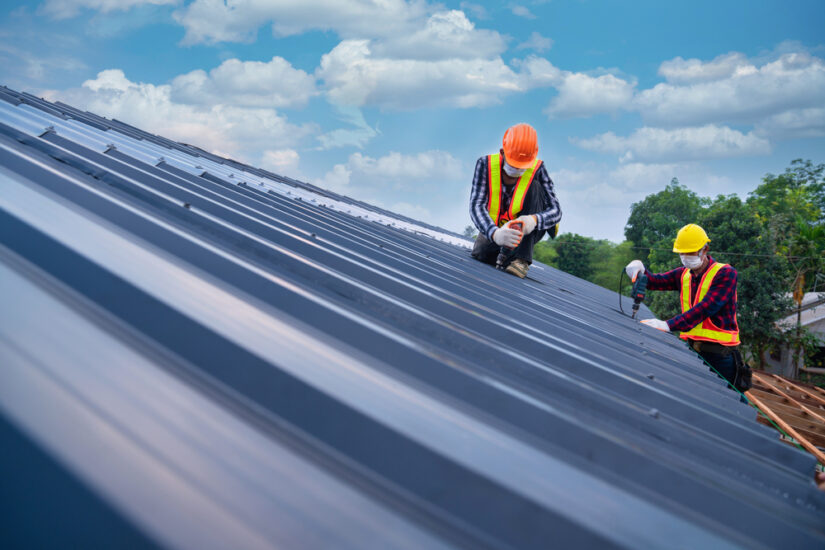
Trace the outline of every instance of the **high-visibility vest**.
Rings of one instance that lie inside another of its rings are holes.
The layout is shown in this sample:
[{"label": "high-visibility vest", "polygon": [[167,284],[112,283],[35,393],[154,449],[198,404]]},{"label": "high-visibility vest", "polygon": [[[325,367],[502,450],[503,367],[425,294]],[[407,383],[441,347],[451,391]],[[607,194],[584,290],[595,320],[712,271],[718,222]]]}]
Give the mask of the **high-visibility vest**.
[{"label": "high-visibility vest", "polygon": [[[718,327],[707,317],[689,331],[681,332],[680,338],[685,339],[715,342],[727,346],[734,346],[740,344],[738,324],[734,313],[734,320],[735,330],[725,330]],[[728,264],[714,263],[706,271],[703,275],[692,304],[690,298],[691,274],[689,269],[684,269],[681,279],[680,304],[683,313],[698,304],[706,295],[716,274]],[[738,299],[735,294],[734,300]]]},{"label": "high-visibility vest", "polygon": [[510,202],[510,207],[506,212],[501,212],[502,195],[501,172],[501,154],[488,155],[488,178],[489,188],[488,211],[491,218],[496,225],[500,227],[510,220],[516,219],[523,208],[524,201],[533,179],[543,161],[536,159],[518,180]]}]

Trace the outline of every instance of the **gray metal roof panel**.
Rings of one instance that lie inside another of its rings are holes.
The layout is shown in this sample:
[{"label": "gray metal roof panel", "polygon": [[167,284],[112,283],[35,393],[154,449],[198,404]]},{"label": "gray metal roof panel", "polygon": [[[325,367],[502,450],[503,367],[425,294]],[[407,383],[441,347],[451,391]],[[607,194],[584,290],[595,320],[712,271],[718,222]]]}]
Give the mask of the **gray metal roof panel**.
[{"label": "gray metal roof panel", "polygon": [[[518,281],[469,259],[466,250],[235,181],[241,165],[201,177],[164,162],[155,167],[127,154],[126,148],[99,153],[58,132],[32,138],[4,125],[0,159],[11,193],[0,203],[3,243],[14,262],[25,262],[59,283],[57,297],[86,319],[92,310],[110,320],[105,330],[144,357],[169,356],[173,364],[155,363],[187,384],[187,388],[226,407],[279,441],[287,437],[300,456],[340,482],[386,506],[389,514],[442,542],[464,546],[541,546],[548,528],[558,540],[628,547],[665,545],[668,530],[695,545],[778,547],[790,541],[801,547],[821,547],[825,499],[810,483],[812,457],[782,444],[674,338],[645,331],[616,312],[615,294],[537,264],[528,281]],[[326,543],[347,536],[340,525],[329,531]],[[517,308],[527,312],[529,324],[507,314]],[[20,125],[20,116],[3,120]],[[208,452],[219,462],[220,449]]]}]

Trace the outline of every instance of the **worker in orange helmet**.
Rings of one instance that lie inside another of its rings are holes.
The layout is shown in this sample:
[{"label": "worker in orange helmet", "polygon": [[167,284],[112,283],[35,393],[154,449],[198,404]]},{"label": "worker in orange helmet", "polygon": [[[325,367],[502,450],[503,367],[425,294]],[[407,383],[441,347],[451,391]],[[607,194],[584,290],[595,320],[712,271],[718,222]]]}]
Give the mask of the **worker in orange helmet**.
[{"label": "worker in orange helmet", "polygon": [[477,160],[470,197],[470,216],[479,233],[471,253],[472,257],[488,264],[495,265],[511,274],[524,278],[532,261],[533,248],[548,232],[553,239],[557,233],[561,212],[552,181],[547,172],[543,162],[537,158],[538,148],[536,130],[528,124],[522,123],[508,128],[504,135],[502,146],[498,154],[487,155]]}]

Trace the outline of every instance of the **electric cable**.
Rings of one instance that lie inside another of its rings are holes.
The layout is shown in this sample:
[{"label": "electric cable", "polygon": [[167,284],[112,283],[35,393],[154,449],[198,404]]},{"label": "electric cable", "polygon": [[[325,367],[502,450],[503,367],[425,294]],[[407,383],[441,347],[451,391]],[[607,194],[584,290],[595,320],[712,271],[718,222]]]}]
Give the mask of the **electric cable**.
[{"label": "electric cable", "polygon": [[[744,257],[779,258],[783,258],[793,260],[805,259],[825,261],[825,256],[820,255],[810,256],[800,256],[776,254],[762,254],[735,252],[731,252],[711,249],[711,253],[715,255],[728,255]],[[630,246],[629,249],[636,250],[652,250],[672,252],[671,248],[639,246]],[[552,247],[571,245],[580,246],[587,246],[582,243],[574,242],[551,242]]]},{"label": "electric cable", "polygon": [[620,312],[626,316],[631,317],[623,311],[622,298],[623,297],[622,292],[622,287],[623,279],[625,274],[625,270],[623,268],[620,273],[619,286],[617,292],[619,296],[619,306]]}]

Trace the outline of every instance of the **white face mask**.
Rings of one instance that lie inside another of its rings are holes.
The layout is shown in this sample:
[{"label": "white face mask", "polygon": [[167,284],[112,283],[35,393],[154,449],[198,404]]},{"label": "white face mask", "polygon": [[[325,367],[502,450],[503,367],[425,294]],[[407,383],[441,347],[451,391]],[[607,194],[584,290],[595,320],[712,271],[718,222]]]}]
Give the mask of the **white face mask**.
[{"label": "white face mask", "polygon": [[701,267],[704,258],[702,254],[696,255],[690,255],[680,254],[680,258],[683,265],[687,268],[692,270]]},{"label": "white face mask", "polygon": [[518,169],[511,166],[505,162],[503,164],[503,169],[506,174],[511,177],[521,177],[526,170],[524,169]]}]

